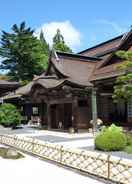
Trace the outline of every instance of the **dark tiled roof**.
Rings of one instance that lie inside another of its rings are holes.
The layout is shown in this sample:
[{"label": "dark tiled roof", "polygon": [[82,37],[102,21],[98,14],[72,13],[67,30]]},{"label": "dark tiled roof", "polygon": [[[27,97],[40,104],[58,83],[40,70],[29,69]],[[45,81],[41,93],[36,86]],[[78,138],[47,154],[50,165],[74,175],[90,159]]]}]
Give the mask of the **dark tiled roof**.
[{"label": "dark tiled roof", "polygon": [[126,34],[124,34],[124,35],[120,41],[120,42],[117,48],[110,54],[106,58],[102,59],[102,61],[97,63],[96,68],[93,73],[91,77],[90,81],[92,81],[108,78],[116,77],[124,73],[122,72],[124,71],[121,71],[117,69],[117,64],[118,66],[119,62],[122,62],[114,53],[118,51],[119,50],[123,50],[127,51],[128,50],[132,50],[132,30]]},{"label": "dark tiled roof", "polygon": [[89,84],[89,79],[95,67],[97,62],[101,62],[100,61],[96,61],[92,62],[88,60],[86,62],[82,60],[77,60],[76,58],[72,58],[67,56],[67,57],[64,56],[60,58],[57,52],[57,55],[58,59],[53,57],[52,57],[51,61],[54,66],[55,67],[57,71],[59,71],[62,75],[67,76],[68,80],[79,84],[85,86],[85,85],[88,86],[88,85],[91,86],[90,82]]},{"label": "dark tiled roof", "polygon": [[101,57],[112,52],[117,48],[120,43],[123,36],[124,35],[119,35],[121,36],[116,37],[105,42],[99,44],[95,46],[82,51],[77,54],[80,54],[86,56],[97,57]]},{"label": "dark tiled roof", "polygon": [[27,95],[29,93],[34,82],[32,81],[30,82],[26,85],[19,88],[15,91],[15,94],[20,95]]},{"label": "dark tiled roof", "polygon": [[67,58],[72,58],[78,60],[82,60],[87,62],[88,61],[96,61],[94,62],[99,61],[101,60],[101,59],[97,57],[92,57],[78,54],[68,53],[64,52],[56,51],[57,56],[60,58],[69,57]]},{"label": "dark tiled roof", "polygon": [[112,52],[109,56],[108,54],[108,58],[107,56],[104,60],[103,59],[101,63],[100,61],[100,65],[99,68],[105,66],[106,64],[110,64],[113,59],[114,59],[116,63],[117,59],[116,57],[115,59],[115,54],[114,53],[120,50],[122,50],[126,51],[130,49],[132,45],[132,31],[131,29],[128,33],[124,34],[118,46],[115,50],[116,51]]},{"label": "dark tiled roof", "polygon": [[93,86],[92,83],[91,83],[87,81],[84,83],[81,82],[76,80],[76,81],[69,78],[65,79],[58,79],[54,77],[48,76],[43,77],[37,78],[37,79],[22,87],[21,87],[14,92],[13,93],[9,93],[9,94],[2,97],[4,99],[9,99],[20,98],[22,96],[30,95],[28,94],[30,93],[33,86],[40,85],[46,89],[55,89],[60,87],[66,84],[67,85],[68,85],[81,88],[87,87],[91,87]]},{"label": "dark tiled roof", "polygon": [[1,96],[10,91],[16,90],[19,86],[20,88],[20,84],[17,82],[12,82],[4,80],[0,80],[0,96]]},{"label": "dark tiled roof", "polygon": [[99,80],[110,78],[116,77],[125,73],[124,72],[123,70],[118,70],[117,67],[118,64],[112,64],[101,68],[99,68],[96,70],[95,71],[92,76],[91,75],[90,81],[94,81]]},{"label": "dark tiled roof", "polygon": [[9,94],[3,96],[3,100],[4,99],[18,98],[24,95],[27,95],[30,91],[33,84],[33,82],[29,82],[27,85],[20,87],[14,91],[9,93]]},{"label": "dark tiled roof", "polygon": [[42,78],[40,79],[39,79],[36,81],[35,81],[34,85],[38,84],[42,86],[46,89],[51,89],[58,88],[66,84],[69,85],[79,87],[89,87],[87,86],[91,87],[93,85],[87,81],[87,83],[81,83],[81,82],[76,80],[76,81],[69,78],[65,79],[54,79],[46,78],[48,79]]},{"label": "dark tiled roof", "polygon": [[62,79],[58,80],[60,79],[57,79],[53,78],[55,79],[51,78],[41,78],[37,80],[34,82],[34,85],[38,84],[42,86],[46,89],[51,89],[56,88],[63,84],[65,80],[66,79]]}]

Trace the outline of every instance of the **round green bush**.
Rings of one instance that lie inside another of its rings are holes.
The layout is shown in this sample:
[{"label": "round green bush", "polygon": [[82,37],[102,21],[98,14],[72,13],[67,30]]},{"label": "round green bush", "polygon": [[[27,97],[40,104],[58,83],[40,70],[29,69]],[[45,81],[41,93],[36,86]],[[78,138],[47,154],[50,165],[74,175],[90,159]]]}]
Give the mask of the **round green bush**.
[{"label": "round green bush", "polygon": [[96,136],[95,141],[95,148],[99,150],[108,151],[119,151],[124,149],[127,144],[127,139],[125,134],[123,133],[121,128],[116,126],[117,125],[112,124],[111,126],[106,128],[106,127]]},{"label": "round green bush", "polygon": [[17,109],[16,106],[12,105],[14,104],[7,103],[5,103],[1,105],[0,108],[0,124],[2,124],[2,125],[7,127],[8,126],[12,126],[14,127],[20,124],[22,117],[21,119],[21,115]]}]

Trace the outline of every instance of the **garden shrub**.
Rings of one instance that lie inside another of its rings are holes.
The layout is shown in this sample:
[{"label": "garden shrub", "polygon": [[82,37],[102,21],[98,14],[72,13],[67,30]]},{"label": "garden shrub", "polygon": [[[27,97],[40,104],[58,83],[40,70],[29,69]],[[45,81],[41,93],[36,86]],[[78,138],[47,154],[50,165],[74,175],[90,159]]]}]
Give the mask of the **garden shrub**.
[{"label": "garden shrub", "polygon": [[12,126],[14,127],[20,124],[21,119],[21,115],[19,111],[17,110],[16,106],[12,105],[14,104],[7,103],[5,103],[1,105],[0,108],[0,124],[2,124],[2,125],[7,127],[8,126]]},{"label": "garden shrub", "polygon": [[96,137],[95,140],[95,148],[100,150],[107,151],[116,151],[123,150],[127,144],[127,140],[126,135],[122,132],[122,128],[115,126],[117,125],[112,124],[110,127],[106,127],[103,129],[101,131]]},{"label": "garden shrub", "polygon": [[127,139],[127,145],[124,150],[126,152],[129,154],[132,154],[132,134],[128,134],[126,135]]},{"label": "garden shrub", "polygon": [[128,154],[132,154],[132,145],[129,145],[125,147],[124,151],[128,153]]},{"label": "garden shrub", "polygon": [[127,145],[131,145],[132,147],[132,134],[128,134],[126,135],[127,137]]}]

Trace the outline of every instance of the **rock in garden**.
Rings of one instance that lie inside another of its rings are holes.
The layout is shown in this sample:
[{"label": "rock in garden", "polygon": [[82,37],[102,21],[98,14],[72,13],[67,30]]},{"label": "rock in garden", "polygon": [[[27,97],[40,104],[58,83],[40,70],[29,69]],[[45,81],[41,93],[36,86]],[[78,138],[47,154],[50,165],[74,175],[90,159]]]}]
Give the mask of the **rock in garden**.
[{"label": "rock in garden", "polygon": [[9,158],[13,158],[11,157],[15,158],[19,157],[19,153],[16,151],[12,149],[8,149],[6,153],[6,156]]}]

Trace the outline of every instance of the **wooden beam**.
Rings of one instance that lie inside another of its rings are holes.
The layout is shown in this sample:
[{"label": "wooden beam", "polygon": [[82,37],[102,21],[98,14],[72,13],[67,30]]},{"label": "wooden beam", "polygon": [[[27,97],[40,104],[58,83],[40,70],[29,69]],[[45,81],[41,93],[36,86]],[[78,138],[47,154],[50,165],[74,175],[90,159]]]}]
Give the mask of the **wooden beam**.
[{"label": "wooden beam", "polygon": [[111,96],[112,98],[113,93],[107,93],[103,92],[105,93],[100,93],[100,96]]},{"label": "wooden beam", "polygon": [[59,98],[57,99],[53,99],[51,100],[50,98],[49,104],[61,104],[68,103],[72,103],[72,98]]}]

